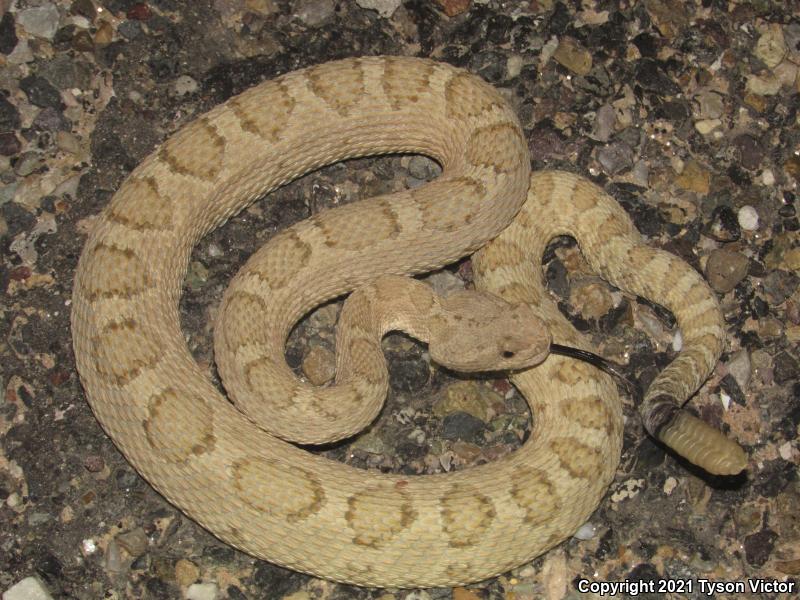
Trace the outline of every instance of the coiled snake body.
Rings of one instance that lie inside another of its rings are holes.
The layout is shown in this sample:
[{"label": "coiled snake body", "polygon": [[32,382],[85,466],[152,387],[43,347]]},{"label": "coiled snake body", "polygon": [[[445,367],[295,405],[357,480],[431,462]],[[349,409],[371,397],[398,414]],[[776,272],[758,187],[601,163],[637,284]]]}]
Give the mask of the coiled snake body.
[{"label": "coiled snake body", "polygon": [[[554,342],[587,348],[586,342],[562,317],[544,292],[538,262],[548,238],[565,232],[575,236],[593,266],[614,284],[657,301],[674,311],[686,342],[683,352],[652,384],[646,398],[658,418],[650,427],[665,440],[671,434],[691,459],[734,473],[745,466],[741,451],[704,432],[698,434],[675,407],[695,391],[717,361],[724,333],[716,300],[698,275],[677,258],[644,246],[621,208],[593,184],[559,171],[531,175],[527,147],[515,115],[492,87],[458,69],[428,60],[386,57],[350,59],[293,72],[234,97],[176,133],[131,173],[98,220],[79,262],[73,297],[72,326],[76,362],[90,403],[101,424],[134,467],[171,502],[227,543],[280,565],[340,581],[377,586],[436,586],[460,584],[490,577],[531,559],[571,535],[595,509],[613,476],[620,452],[622,421],[616,390],[608,378],[587,364],[552,355],[541,366],[514,374],[513,382],[531,403],[536,431],[521,449],[497,462],[454,473],[413,477],[359,470],[315,456],[257,427],[256,422],[290,440],[328,440],[326,406],[293,378],[283,362],[283,344],[292,325],[311,308],[385,275],[420,274],[482,248],[474,258],[477,285],[514,303],[527,303],[549,326]],[[259,196],[315,168],[349,157],[398,152],[420,153],[435,158],[444,167],[441,178],[414,190],[330,210],[277,235],[243,270],[222,306],[216,348],[232,354],[232,376],[256,394],[256,401],[235,398],[249,414],[246,418],[206,379],[187,349],[179,326],[178,301],[191,250],[201,237]],[[359,380],[344,382],[353,394],[338,396],[354,410],[378,380],[369,361],[358,363],[358,335],[350,337]],[[259,309],[258,317],[236,318],[239,309]],[[353,420],[370,421],[374,407]],[[426,303],[410,297],[424,311]]]}]

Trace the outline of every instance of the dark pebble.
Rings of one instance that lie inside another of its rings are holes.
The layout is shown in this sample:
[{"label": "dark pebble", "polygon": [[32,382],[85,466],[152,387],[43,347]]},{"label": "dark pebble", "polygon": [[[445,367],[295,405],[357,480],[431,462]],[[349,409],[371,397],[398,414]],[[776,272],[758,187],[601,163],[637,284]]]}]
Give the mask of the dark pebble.
[{"label": "dark pebble", "polygon": [[222,562],[231,562],[236,558],[236,553],[231,547],[225,546],[206,546],[203,551],[203,555],[213,559],[215,563]]},{"label": "dark pebble", "polygon": [[793,381],[800,377],[800,365],[797,359],[786,351],[782,351],[773,359],[774,379],[776,383],[781,384]]},{"label": "dark pebble", "polygon": [[160,599],[163,598],[168,598],[172,597],[170,588],[167,583],[161,579],[153,577],[148,579],[145,585],[146,590],[151,597]]},{"label": "dark pebble", "polygon": [[126,491],[136,486],[139,482],[139,478],[135,471],[130,468],[120,468],[115,474],[116,484],[118,489]]},{"label": "dark pebble", "polygon": [[105,466],[105,463],[103,457],[98,455],[89,455],[84,461],[84,466],[88,472],[96,473],[102,471]]},{"label": "dark pebble", "polygon": [[227,596],[231,600],[247,600],[247,596],[237,587],[233,585],[229,585],[226,590]]},{"label": "dark pebble", "polygon": [[800,284],[800,276],[793,272],[780,270],[775,270],[768,274],[763,280],[762,284],[770,304],[776,306],[782,303],[794,294]]},{"label": "dark pebble", "polygon": [[0,53],[8,55],[16,47],[18,40],[15,29],[15,22],[13,16],[10,12],[6,12],[2,19],[0,19]]},{"label": "dark pebble", "polygon": [[146,3],[138,3],[128,10],[126,15],[128,19],[137,20],[145,20],[149,19],[152,14],[152,11]]},{"label": "dark pebble", "polygon": [[703,229],[703,233],[717,241],[724,242],[737,241],[741,235],[741,231],[736,213],[728,206],[718,206],[713,210],[710,221]]},{"label": "dark pebble", "polygon": [[759,567],[766,563],[770,556],[774,548],[775,542],[778,536],[775,532],[765,527],[762,531],[749,535],[745,538],[744,545],[747,562],[752,565]]},{"label": "dark pebble", "polygon": [[678,94],[681,88],[664,73],[659,63],[655,60],[647,58],[642,58],[637,63],[635,77],[636,82],[644,89],[660,96],[670,96]]},{"label": "dark pebble", "polygon": [[44,108],[48,107],[57,108],[61,108],[61,100],[60,93],[45,78],[35,75],[31,75],[20,80],[20,87],[26,94],[31,103],[39,107]]},{"label": "dark pebble", "polygon": [[510,41],[510,33],[511,29],[514,25],[514,20],[509,16],[505,14],[497,14],[489,18],[486,30],[486,37],[492,44],[502,44]]},{"label": "dark pebble", "polygon": [[507,71],[506,65],[507,63],[507,57],[499,52],[485,51],[474,55],[470,61],[469,66],[469,70],[480,75],[484,79],[492,83],[502,82],[505,78]]},{"label": "dark pebble", "polygon": [[774,498],[786,488],[789,482],[793,481],[796,477],[796,468],[794,464],[781,459],[770,460],[765,461],[762,469],[754,475],[752,486],[755,494],[767,498]]},{"label": "dark pebble", "polygon": [[9,132],[0,133],[0,155],[7,156],[11,156],[17,154],[21,148],[21,144],[14,132],[8,131]]},{"label": "dark pebble", "polygon": [[735,138],[733,142],[739,156],[741,166],[746,169],[752,171],[757,169],[760,165],[764,157],[764,152],[763,148],[757,139],[751,135],[747,134],[743,134]]},{"label": "dark pebble", "polygon": [[390,386],[392,389],[408,393],[418,391],[426,385],[430,376],[430,370],[427,362],[418,354],[409,354],[388,353],[387,360],[389,367],[389,374]]},{"label": "dark pebble", "polygon": [[641,33],[633,39],[633,43],[637,48],[642,56],[648,58],[655,58],[658,52],[659,46],[657,37],[649,33]]},{"label": "dark pebble", "polygon": [[614,539],[614,532],[612,528],[609,528],[601,537],[598,543],[597,549],[595,552],[595,557],[601,560],[613,552],[617,545]]},{"label": "dark pebble", "polygon": [[74,25],[68,25],[63,27],[62,27],[57,30],[53,39],[53,44],[57,50],[62,51],[62,52],[67,50],[72,46],[72,42],[74,37],[78,31],[78,28]]},{"label": "dark pebble", "polygon": [[547,266],[546,273],[546,277],[548,288],[564,300],[568,299],[570,290],[567,271],[561,260],[555,259]]},{"label": "dark pebble", "polygon": [[480,440],[485,429],[485,424],[479,419],[465,412],[458,411],[444,417],[442,425],[441,438],[449,440],[461,440],[469,442],[475,442]]},{"label": "dark pebble", "polygon": [[788,218],[796,216],[796,211],[795,207],[791,204],[787,204],[783,206],[778,210],[779,217],[780,216],[783,218]]},{"label": "dark pebble", "polygon": [[72,47],[76,50],[82,52],[91,52],[94,48],[94,42],[92,36],[86,31],[79,31],[74,37],[72,41]]},{"label": "dark pebble", "polygon": [[610,175],[615,175],[632,167],[634,155],[632,148],[623,142],[615,142],[601,148],[597,154],[597,159],[604,171]]},{"label": "dark pebble", "polygon": [[128,20],[121,22],[117,29],[120,34],[128,40],[132,40],[136,39],[142,35],[143,30],[140,22],[135,20]]},{"label": "dark pebble", "polygon": [[731,374],[727,374],[720,382],[720,387],[734,402],[742,406],[746,406],[746,398],[735,378]]},{"label": "dark pebble", "polygon": [[39,75],[45,78],[57,89],[64,89],[77,88],[83,90],[90,88],[93,75],[92,67],[88,61],[78,60],[66,53],[54,58],[43,65],[39,71]]},{"label": "dark pebble", "polygon": [[96,8],[92,0],[75,0],[70,7],[70,13],[73,14],[82,16],[92,21],[96,18],[97,12]]},{"label": "dark pebble", "polygon": [[733,164],[727,169],[726,173],[733,183],[742,188],[750,186],[752,183],[752,179],[749,172],[744,169],[738,164]]},{"label": "dark pebble", "polygon": [[28,230],[34,226],[36,222],[36,217],[16,202],[7,202],[0,207],[0,212],[7,223],[8,229],[7,235],[12,238],[24,231]]},{"label": "dark pebble", "polygon": [[687,102],[675,100],[662,103],[661,105],[656,108],[655,115],[657,118],[667,120],[679,125],[688,119],[691,114],[691,110]]},{"label": "dark pebble", "polygon": [[52,107],[48,107],[40,111],[34,120],[32,125],[34,129],[42,131],[69,131],[71,128],[71,124],[61,112],[57,109]]},{"label": "dark pebble", "polygon": [[550,17],[548,25],[548,30],[555,34],[560,35],[564,33],[573,20],[573,17],[565,4],[561,2],[557,2]]},{"label": "dark pebble", "polygon": [[302,584],[302,575],[265,562],[260,562],[256,567],[252,577],[252,583],[258,589],[265,590],[269,590],[271,597],[277,598],[281,598],[290,594],[298,590]]},{"label": "dark pebble", "polygon": [[790,219],[786,219],[783,224],[785,230],[793,232],[800,230],[800,220],[795,217]]},{"label": "dark pebble", "polygon": [[19,128],[21,123],[19,113],[16,107],[7,100],[4,96],[0,95],[0,131],[11,131]]}]

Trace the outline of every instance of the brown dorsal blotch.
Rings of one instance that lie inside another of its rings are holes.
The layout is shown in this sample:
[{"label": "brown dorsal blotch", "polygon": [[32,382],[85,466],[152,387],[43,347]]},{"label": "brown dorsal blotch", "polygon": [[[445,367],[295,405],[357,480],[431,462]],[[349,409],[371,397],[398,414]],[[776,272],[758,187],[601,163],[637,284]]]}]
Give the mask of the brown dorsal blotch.
[{"label": "brown dorsal blotch", "polygon": [[210,118],[206,116],[198,119],[169,139],[162,145],[159,151],[159,156],[169,167],[172,172],[178,174],[208,181],[212,181],[216,178],[223,166],[226,143],[224,138],[218,133]]},{"label": "brown dorsal blotch", "polygon": [[280,141],[296,106],[296,101],[291,94],[288,85],[283,81],[264,83],[260,89],[251,90],[229,100],[228,104],[238,119],[243,130],[249,133],[256,135],[269,142],[276,142]]},{"label": "brown dorsal blotch", "polygon": [[383,67],[382,82],[383,89],[393,109],[397,110],[414,105],[424,96],[430,93],[430,78],[434,71],[434,66],[423,62],[417,69],[408,69],[404,60],[393,57],[387,57],[384,61]]},{"label": "brown dorsal blotch", "polygon": [[309,69],[306,73],[309,89],[342,117],[348,116],[352,109],[359,104],[364,95],[364,74],[362,65],[358,59],[344,63],[326,63]]}]

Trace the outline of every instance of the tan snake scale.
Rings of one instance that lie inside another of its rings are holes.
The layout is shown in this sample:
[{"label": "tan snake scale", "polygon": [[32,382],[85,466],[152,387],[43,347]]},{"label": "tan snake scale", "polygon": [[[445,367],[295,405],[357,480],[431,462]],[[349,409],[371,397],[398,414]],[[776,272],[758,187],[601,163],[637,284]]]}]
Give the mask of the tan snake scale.
[{"label": "tan snake scale", "polygon": [[[402,152],[430,155],[444,167],[442,177],[420,188],[327,211],[275,236],[237,276],[237,287],[227,294],[215,345],[239,355],[239,370],[259,401],[241,401],[248,413],[290,439],[326,439],[326,406],[293,377],[283,361],[283,344],[293,324],[312,308],[384,275],[427,272],[480,249],[474,257],[476,285],[515,303],[529,303],[549,327],[554,341],[588,349],[587,343],[558,312],[543,287],[539,261],[548,239],[563,233],[575,236],[592,267],[615,285],[663,304],[676,314],[685,348],[649,388],[645,403],[658,418],[651,430],[692,460],[712,471],[735,474],[746,465],[742,449],[677,408],[705,379],[721,353],[724,331],[717,301],[700,277],[680,259],[645,246],[622,209],[597,187],[581,178],[561,172],[530,173],[527,145],[514,112],[491,86],[460,70],[425,59],[383,58],[349,59],[287,74],[234,97],[177,132],[131,173],[97,221],[79,262],[73,295],[72,328],[77,365],[91,405],[99,421],[130,462],[167,499],[227,543],[274,563],[334,580],[373,586],[438,586],[462,584],[493,576],[534,558],[572,534],[596,508],[615,472],[621,447],[622,417],[616,388],[607,376],[587,364],[551,354],[540,366],[513,374],[513,382],[531,404],[536,429],[521,449],[496,462],[459,472],[411,477],[360,470],[313,455],[260,429],[219,393],[190,356],[179,325],[178,302],[191,250],[202,237],[259,196],[316,168],[349,157]],[[368,364],[354,365],[365,376],[364,388],[375,384]],[[259,316],[234,317],[244,308],[265,310]]]}]

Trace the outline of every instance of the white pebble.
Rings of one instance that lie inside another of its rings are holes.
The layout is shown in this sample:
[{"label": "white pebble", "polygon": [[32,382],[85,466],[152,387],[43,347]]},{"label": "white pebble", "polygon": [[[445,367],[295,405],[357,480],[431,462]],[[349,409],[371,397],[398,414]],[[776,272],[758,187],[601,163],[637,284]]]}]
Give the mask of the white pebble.
[{"label": "white pebble", "polygon": [[745,205],[738,210],[738,223],[743,230],[749,231],[753,231],[758,228],[759,220],[758,214],[755,208],[749,205]]},{"label": "white pebble", "polygon": [[596,534],[596,526],[588,521],[580,527],[575,533],[573,537],[580,540],[588,540],[593,538]]},{"label": "white pebble", "polygon": [[680,352],[683,346],[683,341],[681,332],[677,331],[674,336],[672,342],[672,349],[676,352]]},{"label": "white pebble", "polygon": [[53,600],[49,592],[38,578],[31,576],[20,581],[3,593],[2,600]]},{"label": "white pebble", "polygon": [[770,169],[765,169],[762,174],[762,181],[763,185],[767,186],[771,186],[775,184],[776,180],[773,171]]},{"label": "white pebble", "polygon": [[189,586],[186,593],[187,600],[218,600],[220,597],[220,590],[216,583],[194,583]]}]

